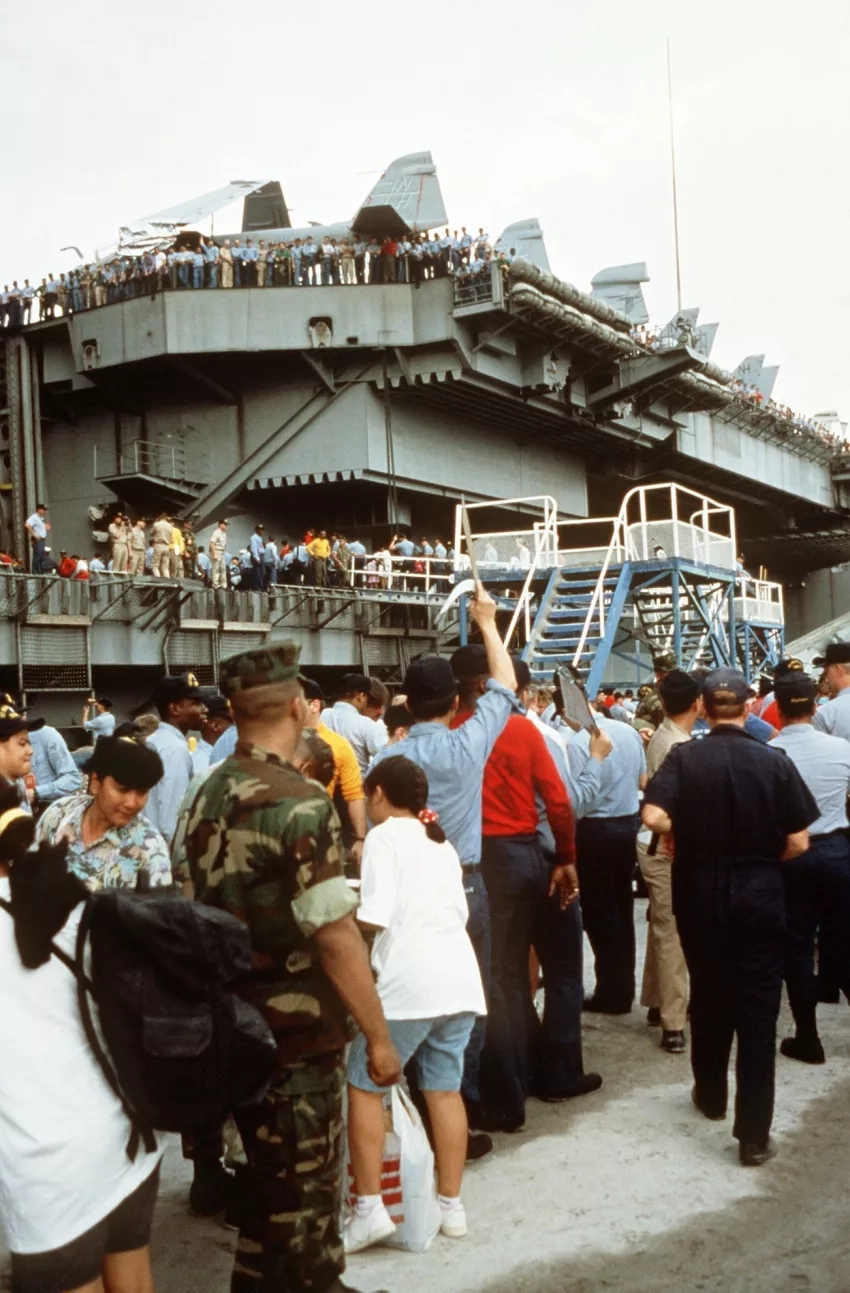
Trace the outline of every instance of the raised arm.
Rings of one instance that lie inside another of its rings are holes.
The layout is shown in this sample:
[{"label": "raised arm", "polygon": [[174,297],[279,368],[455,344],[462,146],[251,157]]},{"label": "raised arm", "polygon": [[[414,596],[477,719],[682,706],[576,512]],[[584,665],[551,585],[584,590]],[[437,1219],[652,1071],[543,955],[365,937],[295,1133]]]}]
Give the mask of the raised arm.
[{"label": "raised arm", "polygon": [[470,603],[470,614],[478,626],[484,642],[491,678],[513,692],[516,688],[516,678],[513,664],[507,649],[500,639],[496,622],[496,603],[479,580],[476,584],[476,596]]}]

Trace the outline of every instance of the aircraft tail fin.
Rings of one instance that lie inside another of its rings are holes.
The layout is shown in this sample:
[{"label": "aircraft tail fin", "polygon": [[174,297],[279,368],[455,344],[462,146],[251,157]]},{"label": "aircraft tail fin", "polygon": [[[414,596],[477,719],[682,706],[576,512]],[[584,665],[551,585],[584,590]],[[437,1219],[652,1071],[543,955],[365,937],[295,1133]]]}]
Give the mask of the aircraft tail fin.
[{"label": "aircraft tail fin", "polygon": [[430,151],[405,155],[394,160],[383,174],[355,215],[352,225],[353,231],[369,237],[390,234],[397,235],[408,232],[423,232],[447,226],[447,216],[435,166]]},{"label": "aircraft tail fin", "polygon": [[495,243],[495,252],[503,251],[510,252],[512,248],[516,255],[523,258],[546,272],[551,271],[544,240],[543,231],[537,218],[532,218],[513,223],[506,227]]},{"label": "aircraft tail fin", "polygon": [[280,183],[272,180],[246,196],[243,203],[242,231],[247,233],[269,229],[291,228],[291,222]]},{"label": "aircraft tail fin", "polygon": [[624,314],[635,325],[646,324],[649,320],[641,284],[649,281],[646,263],[640,262],[625,265],[609,267],[598,272],[591,281],[591,296],[595,299],[599,300]]}]

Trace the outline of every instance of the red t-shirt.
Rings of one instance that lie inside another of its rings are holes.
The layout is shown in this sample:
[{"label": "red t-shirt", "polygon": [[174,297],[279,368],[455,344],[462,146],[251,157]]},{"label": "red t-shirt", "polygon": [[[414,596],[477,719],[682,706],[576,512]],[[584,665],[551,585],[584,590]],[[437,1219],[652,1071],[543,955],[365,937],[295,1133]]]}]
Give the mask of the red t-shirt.
[{"label": "red t-shirt", "polygon": [[781,730],[784,725],[784,720],[780,713],[775,697],[762,711],[758,716],[777,730]]},{"label": "red t-shirt", "polygon": [[[482,798],[482,832],[485,837],[498,836],[529,835],[536,833],[539,823],[536,792],[543,798],[560,862],[575,862],[575,818],[566,788],[546,745],[545,738],[528,719],[513,713],[497,740],[485,767]],[[471,717],[473,711],[459,711],[450,725],[456,729]]]}]

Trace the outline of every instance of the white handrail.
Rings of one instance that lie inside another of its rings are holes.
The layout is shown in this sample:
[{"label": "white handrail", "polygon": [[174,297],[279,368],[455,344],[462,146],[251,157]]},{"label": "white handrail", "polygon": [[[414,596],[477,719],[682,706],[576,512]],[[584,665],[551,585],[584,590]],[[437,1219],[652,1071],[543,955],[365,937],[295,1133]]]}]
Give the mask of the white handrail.
[{"label": "white handrail", "polygon": [[[573,658],[573,665],[578,668],[594,620],[598,619],[598,631],[600,639],[605,634],[605,583],[615,550],[623,554],[620,558],[632,556],[639,560],[649,560],[648,527],[654,524],[673,524],[674,545],[678,549],[679,494],[698,500],[699,506],[690,518],[693,529],[700,529],[704,538],[719,538],[709,530],[708,515],[725,514],[729,520],[731,545],[735,550],[735,519],[733,510],[687,487],[670,482],[654,485],[633,487],[623,498]],[[647,495],[664,490],[668,492],[670,501],[669,516],[654,522],[648,518]],[[637,521],[629,523],[629,505],[636,496],[639,504],[639,513]],[[637,531],[640,536],[638,547],[634,545],[632,531]],[[702,526],[697,526],[693,518],[702,513]]]}]

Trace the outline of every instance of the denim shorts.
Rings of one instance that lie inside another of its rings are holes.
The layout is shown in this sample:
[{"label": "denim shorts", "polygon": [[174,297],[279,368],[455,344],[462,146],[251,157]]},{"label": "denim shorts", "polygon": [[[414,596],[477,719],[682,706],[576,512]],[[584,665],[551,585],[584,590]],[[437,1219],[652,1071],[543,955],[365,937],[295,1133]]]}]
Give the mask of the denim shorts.
[{"label": "denim shorts", "polygon": [[[455,1015],[421,1019],[387,1021],[391,1038],[400,1056],[402,1068],[412,1059],[415,1065],[420,1089],[424,1091],[459,1091],[462,1081],[465,1051],[476,1017],[474,1013],[466,1012]],[[374,1093],[383,1093],[386,1089],[376,1085],[368,1075],[365,1037],[360,1032],[350,1047],[347,1069],[347,1082],[358,1089]]]}]

